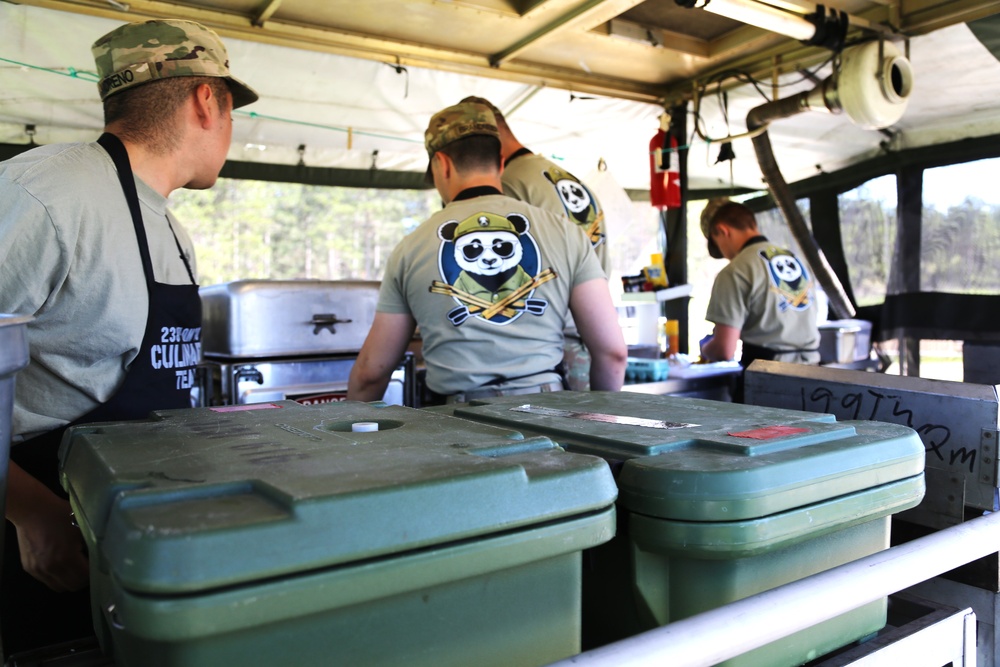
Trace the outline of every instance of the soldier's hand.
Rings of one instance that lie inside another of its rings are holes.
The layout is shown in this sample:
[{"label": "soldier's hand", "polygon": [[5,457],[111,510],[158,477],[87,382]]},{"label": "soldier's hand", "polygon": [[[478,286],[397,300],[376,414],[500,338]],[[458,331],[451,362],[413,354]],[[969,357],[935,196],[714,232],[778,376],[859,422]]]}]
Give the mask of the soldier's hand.
[{"label": "soldier's hand", "polygon": [[53,590],[61,592],[82,590],[89,584],[89,569],[85,543],[79,528],[74,525],[69,503],[53,493],[43,502],[37,504],[31,516],[16,524],[22,568],[28,573]]}]

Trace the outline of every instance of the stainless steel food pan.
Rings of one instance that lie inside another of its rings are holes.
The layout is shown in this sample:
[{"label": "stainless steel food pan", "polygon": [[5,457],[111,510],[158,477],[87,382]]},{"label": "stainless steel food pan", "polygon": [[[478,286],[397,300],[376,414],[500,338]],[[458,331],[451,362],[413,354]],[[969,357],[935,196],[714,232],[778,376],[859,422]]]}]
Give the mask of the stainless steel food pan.
[{"label": "stainless steel food pan", "polygon": [[379,281],[267,280],[244,280],[203,287],[200,291],[203,308],[202,353],[205,358],[260,358],[356,352],[360,349],[373,322],[378,295]]}]

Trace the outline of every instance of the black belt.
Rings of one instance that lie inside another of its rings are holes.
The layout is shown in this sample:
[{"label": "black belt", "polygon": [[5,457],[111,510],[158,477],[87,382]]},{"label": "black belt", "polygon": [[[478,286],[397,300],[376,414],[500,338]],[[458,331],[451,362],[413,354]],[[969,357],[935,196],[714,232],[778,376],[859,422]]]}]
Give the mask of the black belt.
[{"label": "black belt", "polygon": [[478,399],[495,397],[524,395],[557,391],[563,391],[564,387],[562,381],[551,381],[526,387],[508,388],[482,387],[465,392],[461,392],[445,397],[444,403],[463,403]]},{"label": "black belt", "polygon": [[753,361],[758,359],[765,360],[774,360],[780,355],[792,353],[799,353],[818,352],[819,348],[797,348],[777,350],[763,346],[757,345],[743,341],[742,350],[742,355],[740,361],[741,367],[746,368]]},{"label": "black belt", "polygon": [[[441,394],[435,392],[425,385],[421,398],[421,406],[428,406],[443,405],[447,403],[462,402],[476,398],[535,393],[568,389],[565,370],[562,361],[556,367],[550,370],[513,377],[498,377],[472,389],[449,395]],[[541,383],[527,387],[511,388],[500,388],[501,385],[525,378],[537,376],[552,373],[559,376],[560,380]]]}]

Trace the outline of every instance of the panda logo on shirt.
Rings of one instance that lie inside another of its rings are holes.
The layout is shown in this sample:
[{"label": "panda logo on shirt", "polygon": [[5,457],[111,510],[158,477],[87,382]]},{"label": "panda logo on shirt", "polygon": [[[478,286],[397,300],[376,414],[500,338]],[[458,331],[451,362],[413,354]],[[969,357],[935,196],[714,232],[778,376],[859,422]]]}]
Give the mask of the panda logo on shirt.
[{"label": "panda logo on shirt", "polygon": [[769,246],[758,253],[767,266],[773,289],[782,297],[779,307],[783,312],[789,308],[797,310],[806,310],[810,304],[809,293],[813,284],[806,269],[794,254],[787,250],[773,246]]},{"label": "panda logo on shirt", "polygon": [[595,248],[604,242],[606,235],[600,230],[604,216],[596,200],[592,195],[587,187],[572,175],[556,166],[552,165],[543,172],[544,176],[555,188],[567,214],[587,234]]},{"label": "panda logo on shirt", "polygon": [[453,220],[443,223],[437,231],[442,242],[439,253],[439,269],[444,281],[434,281],[429,291],[451,297],[459,304],[446,314],[454,326],[459,326],[473,316],[492,324],[505,325],[516,320],[525,312],[538,316],[544,313],[548,305],[547,300],[534,297],[535,288],[556,276],[550,268],[540,272],[540,254],[536,243],[528,232],[530,224],[525,216],[515,213],[504,216],[486,212],[479,212],[461,221]]}]

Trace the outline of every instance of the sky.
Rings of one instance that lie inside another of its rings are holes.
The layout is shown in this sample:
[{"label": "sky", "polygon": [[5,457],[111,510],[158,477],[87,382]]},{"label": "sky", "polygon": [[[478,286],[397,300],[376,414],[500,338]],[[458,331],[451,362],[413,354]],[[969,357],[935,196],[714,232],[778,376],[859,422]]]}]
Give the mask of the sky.
[{"label": "sky", "polygon": [[[975,197],[990,205],[1000,205],[1000,190],[997,186],[1000,159],[985,159],[981,160],[926,170],[924,174],[923,190],[924,204],[945,212],[949,207],[960,205],[967,196]],[[866,183],[870,195],[895,207],[896,198],[895,181],[893,176],[885,176]]]}]

